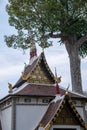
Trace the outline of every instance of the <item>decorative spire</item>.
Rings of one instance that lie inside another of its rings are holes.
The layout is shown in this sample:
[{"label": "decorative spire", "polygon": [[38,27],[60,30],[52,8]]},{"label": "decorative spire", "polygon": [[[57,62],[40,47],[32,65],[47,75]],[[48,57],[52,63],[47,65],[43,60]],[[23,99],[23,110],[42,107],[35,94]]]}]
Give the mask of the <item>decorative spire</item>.
[{"label": "decorative spire", "polygon": [[56,68],[55,69],[55,77],[56,89],[56,94],[60,94],[60,91],[58,83],[59,79],[58,77],[57,79],[57,75]]},{"label": "decorative spire", "polygon": [[70,86],[69,84],[66,90],[65,94],[68,95],[68,90]]},{"label": "decorative spire", "polygon": [[32,45],[30,49],[30,60],[29,64],[31,65],[34,61],[35,60],[37,59],[37,51],[35,43],[32,43]]}]

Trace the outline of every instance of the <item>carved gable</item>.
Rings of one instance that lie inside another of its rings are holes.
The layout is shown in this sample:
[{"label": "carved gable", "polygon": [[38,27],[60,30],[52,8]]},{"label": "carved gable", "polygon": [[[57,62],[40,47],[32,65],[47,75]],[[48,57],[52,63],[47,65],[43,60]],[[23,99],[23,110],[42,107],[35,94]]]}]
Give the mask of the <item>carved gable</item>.
[{"label": "carved gable", "polygon": [[71,108],[67,105],[68,106],[64,106],[61,111],[58,115],[58,119],[56,114],[56,118],[55,116],[53,123],[55,125],[79,125],[79,123],[76,119],[76,117],[74,113],[72,112]]},{"label": "carved gable", "polygon": [[47,71],[45,66],[40,63],[41,64],[36,65],[35,69],[33,70],[28,80],[29,83],[36,83],[47,84],[51,84],[55,83],[51,80],[50,76]]}]

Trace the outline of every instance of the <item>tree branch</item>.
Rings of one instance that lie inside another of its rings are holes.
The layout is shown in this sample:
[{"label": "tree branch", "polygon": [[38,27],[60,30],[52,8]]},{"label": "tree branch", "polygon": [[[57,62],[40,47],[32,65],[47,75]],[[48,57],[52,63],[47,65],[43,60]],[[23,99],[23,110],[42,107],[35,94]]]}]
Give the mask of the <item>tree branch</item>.
[{"label": "tree branch", "polygon": [[61,34],[53,34],[53,32],[47,34],[43,34],[41,38],[46,38],[48,37],[53,38],[60,38],[61,36]]},{"label": "tree branch", "polygon": [[53,34],[53,32],[51,32],[50,34],[49,32],[49,36],[52,38],[60,38],[61,36],[61,34]]},{"label": "tree branch", "polygon": [[83,36],[77,41],[77,44],[79,48],[87,39],[87,34]]}]

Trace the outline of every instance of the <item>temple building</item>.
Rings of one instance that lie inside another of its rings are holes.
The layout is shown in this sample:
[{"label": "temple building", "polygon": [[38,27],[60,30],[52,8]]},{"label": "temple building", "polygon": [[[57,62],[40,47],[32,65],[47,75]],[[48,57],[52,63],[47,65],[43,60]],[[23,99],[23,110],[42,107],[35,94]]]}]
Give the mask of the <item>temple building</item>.
[{"label": "temple building", "polygon": [[8,95],[1,99],[0,102],[0,130],[87,130],[87,97],[81,94],[75,92],[69,91],[67,87],[66,88],[66,89],[62,88],[59,84],[61,80],[61,77],[57,77],[57,74],[55,70],[55,76],[52,72],[51,69],[50,69],[45,57],[44,50],[38,57],[37,54],[37,50],[35,45],[33,45],[30,50],[30,60],[28,66],[26,63],[25,66],[24,70],[21,75],[21,76],[14,86],[10,83],[8,84],[9,90]]}]

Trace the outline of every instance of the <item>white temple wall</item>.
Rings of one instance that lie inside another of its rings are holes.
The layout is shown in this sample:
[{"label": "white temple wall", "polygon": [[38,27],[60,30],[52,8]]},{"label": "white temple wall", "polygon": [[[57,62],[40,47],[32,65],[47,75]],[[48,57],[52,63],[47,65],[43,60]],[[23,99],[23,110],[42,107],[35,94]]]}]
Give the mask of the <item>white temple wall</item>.
[{"label": "white temple wall", "polygon": [[47,105],[17,105],[16,108],[16,130],[33,130],[38,124],[43,116],[47,109]]},{"label": "white temple wall", "polygon": [[85,117],[83,107],[76,107],[76,108],[78,112],[81,116],[84,120],[85,119],[84,115]]},{"label": "white temple wall", "polygon": [[85,121],[85,117],[84,108],[84,104],[81,103],[81,101],[76,101],[76,104],[75,105],[78,112]]},{"label": "white temple wall", "polygon": [[0,115],[2,127],[2,130],[11,130],[11,113],[12,107],[11,106],[7,108],[2,110]]}]

